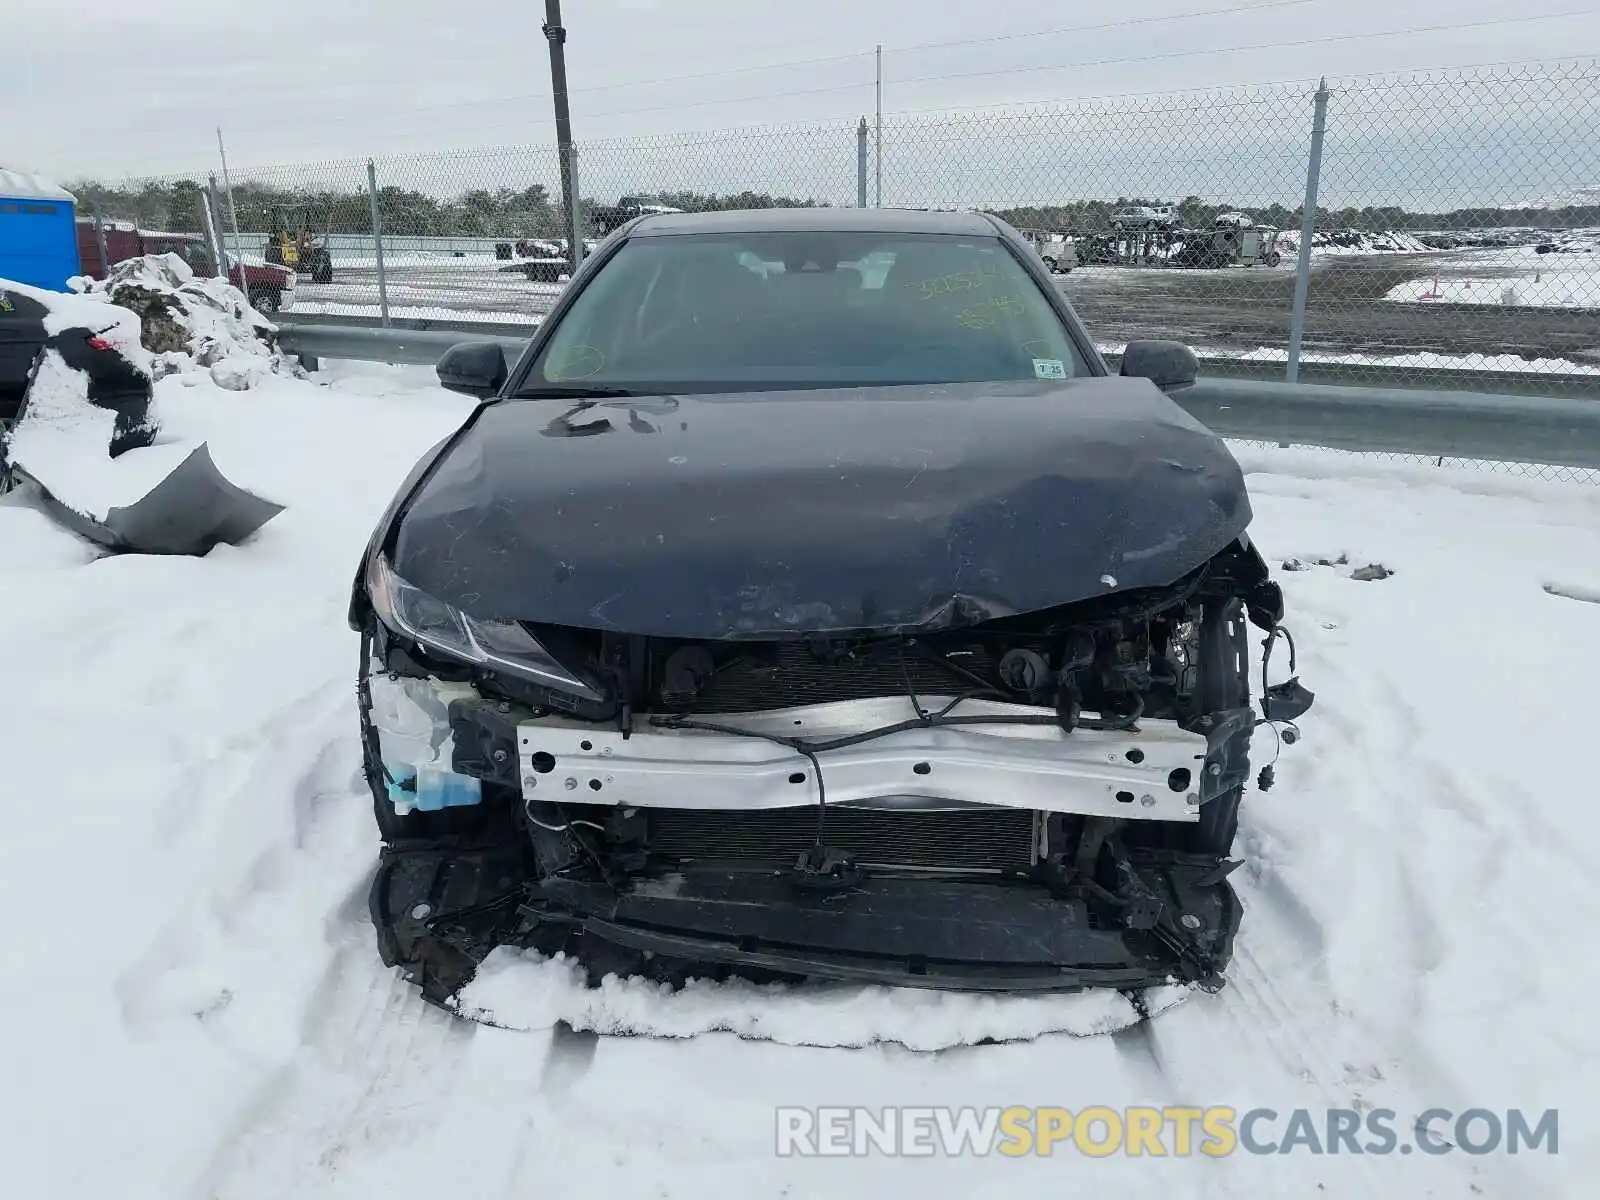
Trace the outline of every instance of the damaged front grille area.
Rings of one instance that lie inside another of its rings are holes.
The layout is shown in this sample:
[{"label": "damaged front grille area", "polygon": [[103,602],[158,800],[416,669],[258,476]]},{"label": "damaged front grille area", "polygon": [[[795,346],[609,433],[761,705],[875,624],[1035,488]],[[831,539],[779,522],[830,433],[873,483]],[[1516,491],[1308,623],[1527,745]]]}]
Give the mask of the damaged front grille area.
[{"label": "damaged front grille area", "polygon": [[[995,873],[1026,871],[1032,866],[1036,848],[1037,814],[1022,809],[972,808],[929,810],[899,810],[830,805],[825,816],[825,840],[829,848],[844,852],[862,867]],[[652,857],[679,862],[764,862],[787,867],[817,843],[818,811],[814,806],[762,810],[724,811],[664,808],[643,810],[647,824],[646,849]]]},{"label": "damaged front grille area", "polygon": [[996,688],[1001,685],[993,655],[982,646],[965,647],[940,657],[891,648],[837,652],[805,642],[755,644],[736,657],[717,665],[693,697],[692,710],[704,714],[735,714],[840,701],[848,701],[908,693],[935,694],[965,691],[981,684]]},{"label": "damaged front grille area", "polygon": [[1036,611],[935,629],[814,632],[781,638],[697,640],[524,622],[524,628],[563,668],[606,692],[604,702],[589,705],[520,692],[507,679],[495,679],[496,697],[594,721],[626,722],[641,714],[716,717],[890,697],[985,697],[1054,708],[1068,733],[1085,717],[1089,727],[1132,724],[1142,716],[1188,722],[1203,714],[1196,664],[1200,626],[1227,605],[1248,608],[1253,624],[1271,630],[1282,600],[1266,581],[1259,555],[1240,541],[1168,585],[1110,592]]}]

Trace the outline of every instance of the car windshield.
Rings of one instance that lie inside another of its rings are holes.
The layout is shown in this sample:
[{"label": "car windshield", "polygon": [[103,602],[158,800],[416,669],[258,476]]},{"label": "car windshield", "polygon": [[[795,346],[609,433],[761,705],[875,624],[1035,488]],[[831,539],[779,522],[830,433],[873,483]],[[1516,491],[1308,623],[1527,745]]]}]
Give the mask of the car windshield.
[{"label": "car windshield", "polygon": [[1082,354],[1039,286],[998,237],[897,233],[806,232],[645,236],[629,239],[587,283],[542,349],[520,391],[583,385],[625,389],[634,393],[861,386],[1071,378],[1088,372]]}]

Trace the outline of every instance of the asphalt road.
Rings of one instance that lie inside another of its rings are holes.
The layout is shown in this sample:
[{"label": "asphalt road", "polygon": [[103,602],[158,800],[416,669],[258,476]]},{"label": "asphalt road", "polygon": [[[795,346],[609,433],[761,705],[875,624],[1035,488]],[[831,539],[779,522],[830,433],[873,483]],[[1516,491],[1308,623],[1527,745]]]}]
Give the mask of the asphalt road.
[{"label": "asphalt road", "polygon": [[[1389,289],[1413,280],[1421,292],[1433,275],[1482,279],[1525,274],[1526,263],[1498,267],[1478,256],[1436,254],[1329,257],[1315,261],[1308,295],[1305,351],[1378,356],[1427,352],[1449,355],[1508,355],[1600,363],[1600,319],[1593,311],[1385,301]],[[1197,270],[1080,267],[1057,282],[1102,344],[1118,344],[1141,337],[1173,337],[1202,349],[1243,351],[1286,345],[1295,284],[1290,266]],[[494,270],[399,265],[387,270],[390,307],[396,316],[514,320],[547,312],[559,288]],[[377,310],[377,273],[372,268],[339,268],[331,285],[300,284],[296,312]]]},{"label": "asphalt road", "polygon": [[[1450,355],[1507,355],[1600,361],[1600,319],[1594,311],[1385,301],[1389,289],[1413,280],[1421,293],[1437,271],[1441,279],[1515,277],[1526,273],[1526,264],[1500,267],[1446,253],[1434,255],[1328,257],[1314,262],[1308,293],[1303,349],[1307,351],[1380,356],[1428,352]],[[1059,286],[1102,343],[1120,343],[1140,337],[1173,337],[1199,347],[1243,350],[1287,344],[1295,281],[1291,269],[1161,270],[1092,267],[1075,269]]]}]

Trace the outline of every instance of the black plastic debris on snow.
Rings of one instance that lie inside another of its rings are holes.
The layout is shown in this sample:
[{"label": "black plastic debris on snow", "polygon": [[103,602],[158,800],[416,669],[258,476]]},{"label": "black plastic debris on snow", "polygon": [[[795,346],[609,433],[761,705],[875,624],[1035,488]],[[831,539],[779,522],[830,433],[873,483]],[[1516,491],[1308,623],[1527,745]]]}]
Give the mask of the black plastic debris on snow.
[{"label": "black plastic debris on snow", "polygon": [[103,519],[96,519],[59,500],[44,482],[31,474],[20,463],[12,466],[17,476],[35,485],[46,511],[63,526],[114,553],[203,556],[218,544],[236,545],[260,529],[285,508],[231,483],[215,466],[206,443],[202,443],[147,494],[131,505],[111,508]]},{"label": "black plastic debris on snow", "polygon": [[[1349,562],[1348,554],[1341,554],[1336,559],[1320,558],[1308,560],[1293,557],[1283,560],[1280,568],[1288,573],[1309,571],[1313,566],[1332,567],[1348,566]],[[1359,581],[1378,581],[1391,577],[1396,572],[1380,563],[1371,563],[1353,570],[1348,574],[1351,579]]]},{"label": "black plastic debris on snow", "polygon": [[[59,499],[49,482],[30,471],[24,461],[8,459],[6,438],[0,436],[0,474],[10,483],[30,482],[38,492],[43,510],[60,524],[112,553],[203,556],[218,544],[239,544],[283,511],[284,507],[233,484],[217,469],[206,443],[200,444],[144,496],[130,505],[111,508],[99,519]],[[142,372],[124,372],[118,386],[107,387],[97,372],[74,366],[72,358],[62,355],[69,368],[88,374],[88,403],[116,414],[105,452],[111,460],[153,445],[160,428],[150,408],[151,382]],[[26,419],[32,385],[39,375],[37,361],[12,426],[17,429]],[[136,374],[142,379],[143,389],[126,386]]]}]

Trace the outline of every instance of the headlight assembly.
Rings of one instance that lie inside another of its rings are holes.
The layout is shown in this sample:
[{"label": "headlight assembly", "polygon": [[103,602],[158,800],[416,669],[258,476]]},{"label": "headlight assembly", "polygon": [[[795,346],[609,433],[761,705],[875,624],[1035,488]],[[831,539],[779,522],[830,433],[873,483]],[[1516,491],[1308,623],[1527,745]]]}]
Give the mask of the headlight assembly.
[{"label": "headlight assembly", "polygon": [[395,574],[382,554],[373,554],[366,575],[366,589],[376,615],[387,627],[446,657],[513,676],[538,685],[599,702],[605,697],[562,665],[516,621],[477,619],[426,593]]}]

